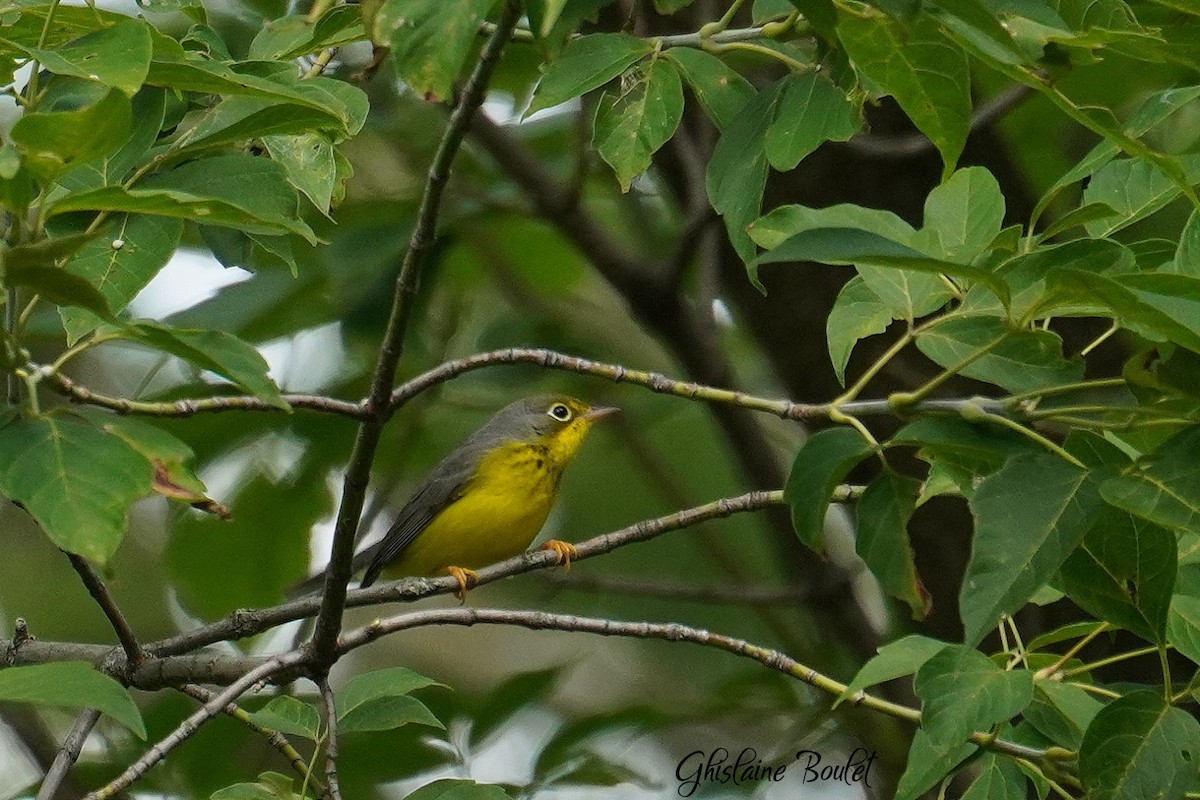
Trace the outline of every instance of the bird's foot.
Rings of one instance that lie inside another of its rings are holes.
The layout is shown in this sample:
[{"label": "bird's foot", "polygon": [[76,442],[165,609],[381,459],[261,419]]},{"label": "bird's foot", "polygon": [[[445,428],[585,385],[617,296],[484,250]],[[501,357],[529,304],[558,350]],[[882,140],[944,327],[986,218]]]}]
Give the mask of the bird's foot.
[{"label": "bird's foot", "polygon": [[553,539],[546,542],[537,549],[542,550],[547,550],[553,552],[556,557],[556,563],[564,566],[569,570],[572,560],[576,558],[578,554],[577,548],[573,544],[559,540]]},{"label": "bird's foot", "polygon": [[448,566],[443,570],[456,580],[458,588],[454,593],[461,603],[465,603],[465,598],[467,590],[474,587],[478,581],[477,573],[473,570],[468,569],[455,566]]}]

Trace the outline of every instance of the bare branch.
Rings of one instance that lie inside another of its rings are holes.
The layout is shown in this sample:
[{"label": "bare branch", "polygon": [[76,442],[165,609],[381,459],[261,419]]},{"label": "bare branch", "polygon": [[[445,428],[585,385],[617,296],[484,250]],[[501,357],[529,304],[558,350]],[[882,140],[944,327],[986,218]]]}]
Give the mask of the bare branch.
[{"label": "bare branch", "polygon": [[[96,393],[48,367],[33,365],[34,369],[49,379],[51,388],[75,402],[111,409],[121,414],[163,417],[188,417],[198,414],[231,410],[273,412],[279,413],[279,408],[253,396],[220,396],[197,399],[186,399],[164,402],[147,402],[107,396]],[[318,395],[286,394],[282,397],[291,407],[325,412],[363,420],[367,414],[363,403],[356,403]]]},{"label": "bare branch", "polygon": [[[601,535],[577,544],[576,562],[604,554],[626,545],[651,539],[668,532],[737,513],[756,511],[783,503],[782,490],[749,493],[683,510],[661,517],[642,521],[622,529]],[[147,646],[151,655],[162,656],[188,652],[216,642],[247,637],[284,623],[312,616],[319,606],[319,597],[310,596],[262,610],[241,610],[223,620]],[[453,593],[458,587],[457,581],[449,577],[405,578],[347,592],[346,607],[373,605],[389,602],[410,602],[433,595]],[[478,586],[507,577],[557,566],[556,554],[542,550],[532,550],[518,556],[478,570]],[[860,495],[862,486],[838,486],[832,497],[835,502],[844,501]]]},{"label": "bare branch", "polygon": [[614,594],[691,602],[754,606],[785,605],[793,606],[804,602],[810,591],[804,586],[765,587],[752,585],[693,585],[681,582],[657,581],[610,576],[550,573],[546,574],[544,579],[552,588],[612,595]]},{"label": "bare branch", "polygon": [[[753,644],[745,640],[677,623],[632,622],[537,611],[459,607],[406,613],[373,622],[344,636],[340,648],[342,654],[368,644],[385,635],[414,628],[435,625],[506,625],[538,630],[552,630],[644,639],[659,639],[672,642],[688,642],[718,649],[756,661],[765,666],[800,680],[834,697],[841,697],[848,686],[805,665],[778,651]],[[1040,761],[1053,758],[1052,752],[998,738],[992,732],[975,732],[969,738],[982,747],[1017,757]],[[859,690],[845,698],[846,703],[871,709],[908,722],[920,724],[921,714],[918,709],[885,700]]]},{"label": "bare branch", "polygon": [[325,678],[318,683],[322,702],[321,706],[322,714],[326,728],[326,738],[325,742],[326,760],[325,768],[330,800],[341,800],[340,785],[338,777],[336,760],[339,755],[337,733],[337,718],[334,694]]},{"label": "bare branch", "polygon": [[433,245],[442,196],[449,177],[450,166],[483,99],[486,86],[521,12],[521,6],[514,0],[509,0],[504,4],[495,32],[486,44],[465,84],[458,102],[451,115],[431,165],[409,243],[397,277],[391,310],[379,353],[366,405],[368,416],[359,427],[345,476],[321,606],[310,645],[318,662],[328,664],[333,662],[351,568],[355,540],[374,456],[384,423],[389,415],[389,398],[403,351],[403,340],[412,311],[412,303],[429,248]]},{"label": "bare branch", "polygon": [[118,776],[103,787],[86,795],[84,800],[106,800],[123,791],[139,779],[153,766],[163,759],[172,750],[192,735],[206,722],[223,711],[225,707],[258,682],[267,680],[288,669],[302,664],[309,658],[306,650],[294,650],[285,654],[269,659],[236,680],[187,718],[173,731],[154,745],[141,757]]},{"label": "bare branch", "polygon": [[[317,776],[311,773],[307,763],[285,736],[280,732],[261,725],[247,712],[235,703],[231,702],[220,711],[237,720],[254,732],[264,737],[270,746],[279,751],[301,778],[310,786],[314,788],[318,796],[327,795],[327,789]],[[180,687],[180,691],[203,703],[211,702],[216,696],[215,692],[195,684],[186,684]]]},{"label": "bare branch", "polygon": [[80,556],[68,552],[66,554],[72,566],[79,575],[84,585],[100,607],[112,626],[122,647],[125,651],[128,662],[135,667],[140,665],[145,659],[145,654],[138,642],[134,632],[105,585],[88,562]]},{"label": "bare branch", "polygon": [[[845,145],[857,154],[870,157],[892,159],[913,157],[934,150],[933,142],[923,134],[892,136],[861,134],[850,139]],[[990,124],[1033,92],[1032,88],[1024,85],[1014,85],[996,95],[980,105],[974,112],[969,123],[969,130],[973,132]]]},{"label": "bare branch", "polygon": [[39,789],[36,800],[53,800],[62,786],[72,765],[77,761],[84,743],[100,717],[100,711],[88,708],[80,712],[71,730],[66,737],[50,768],[47,772]]}]

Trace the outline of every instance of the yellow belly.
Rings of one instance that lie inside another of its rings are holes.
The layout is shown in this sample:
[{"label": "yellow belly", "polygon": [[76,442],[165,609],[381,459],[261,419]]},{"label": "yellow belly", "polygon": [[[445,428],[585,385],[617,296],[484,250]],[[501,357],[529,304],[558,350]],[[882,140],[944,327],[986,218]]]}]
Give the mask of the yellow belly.
[{"label": "yellow belly", "polygon": [[476,569],[511,557],[527,549],[542,527],[553,505],[561,470],[547,459],[543,451],[523,445],[510,445],[485,457],[463,495],[440,512],[393,563],[382,571],[390,578],[433,575],[449,566]]}]

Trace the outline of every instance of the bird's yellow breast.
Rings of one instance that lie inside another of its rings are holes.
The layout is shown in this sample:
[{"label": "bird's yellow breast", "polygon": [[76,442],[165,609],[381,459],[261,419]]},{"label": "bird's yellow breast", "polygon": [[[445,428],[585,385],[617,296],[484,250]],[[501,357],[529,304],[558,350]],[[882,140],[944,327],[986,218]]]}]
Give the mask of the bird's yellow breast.
[{"label": "bird's yellow breast", "polygon": [[384,572],[390,577],[433,575],[448,565],[474,569],[514,556],[527,548],[539,532],[553,506],[565,461],[547,444],[512,443],[499,446],[484,456],[460,497],[443,509]]}]

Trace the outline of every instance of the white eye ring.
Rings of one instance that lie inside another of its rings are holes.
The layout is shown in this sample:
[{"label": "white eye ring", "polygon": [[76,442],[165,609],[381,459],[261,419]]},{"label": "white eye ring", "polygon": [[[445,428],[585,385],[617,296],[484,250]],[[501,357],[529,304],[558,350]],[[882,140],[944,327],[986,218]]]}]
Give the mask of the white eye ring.
[{"label": "white eye ring", "polygon": [[548,409],[547,414],[552,418],[558,421],[563,422],[569,421],[572,416],[571,410],[565,405],[557,402]]}]

